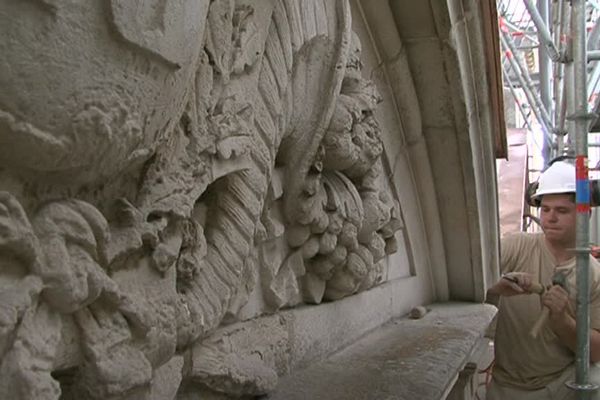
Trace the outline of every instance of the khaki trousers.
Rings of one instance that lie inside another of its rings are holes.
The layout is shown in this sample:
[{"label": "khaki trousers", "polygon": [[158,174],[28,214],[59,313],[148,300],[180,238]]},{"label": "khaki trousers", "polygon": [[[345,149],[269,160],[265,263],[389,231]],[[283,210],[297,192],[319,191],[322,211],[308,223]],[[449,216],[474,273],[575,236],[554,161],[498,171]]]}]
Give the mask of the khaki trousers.
[{"label": "khaki trousers", "polygon": [[[536,390],[527,390],[501,385],[493,380],[487,390],[486,400],[576,400],[576,392],[567,387],[566,383],[574,381],[575,369],[573,365],[565,370],[561,376],[544,388]],[[589,374],[590,376],[590,381],[600,385],[600,364],[595,364],[590,366]],[[590,400],[600,400],[600,388],[590,396]]]}]

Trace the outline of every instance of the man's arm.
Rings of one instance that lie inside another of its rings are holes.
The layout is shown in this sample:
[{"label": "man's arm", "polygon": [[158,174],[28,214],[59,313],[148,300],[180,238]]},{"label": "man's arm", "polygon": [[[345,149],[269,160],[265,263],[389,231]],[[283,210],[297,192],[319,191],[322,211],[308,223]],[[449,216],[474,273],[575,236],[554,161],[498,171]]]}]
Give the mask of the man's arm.
[{"label": "man's arm", "polygon": [[521,272],[513,272],[503,275],[493,286],[488,289],[487,294],[489,297],[506,296],[511,296],[529,293],[532,283],[532,274]]},{"label": "man's arm", "polygon": [[515,272],[520,257],[523,253],[521,235],[514,234],[502,239],[501,243],[500,272],[503,273],[500,279],[491,287],[486,291],[486,302],[499,307],[499,300],[500,296],[511,296],[530,293],[532,281],[532,274],[524,272]]}]

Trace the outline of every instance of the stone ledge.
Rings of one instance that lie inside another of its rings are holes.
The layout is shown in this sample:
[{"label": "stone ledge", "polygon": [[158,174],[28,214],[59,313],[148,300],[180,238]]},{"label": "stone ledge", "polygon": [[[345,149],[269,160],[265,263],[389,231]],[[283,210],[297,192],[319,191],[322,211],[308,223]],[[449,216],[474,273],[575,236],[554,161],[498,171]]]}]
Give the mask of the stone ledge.
[{"label": "stone ledge", "polygon": [[418,320],[403,318],[390,321],[343,350],[320,362],[281,379],[275,391],[266,398],[270,400],[291,400],[310,399],[345,400],[440,399],[445,398],[463,367],[471,356],[496,312],[495,306],[484,304],[450,302],[429,305],[430,312]]}]

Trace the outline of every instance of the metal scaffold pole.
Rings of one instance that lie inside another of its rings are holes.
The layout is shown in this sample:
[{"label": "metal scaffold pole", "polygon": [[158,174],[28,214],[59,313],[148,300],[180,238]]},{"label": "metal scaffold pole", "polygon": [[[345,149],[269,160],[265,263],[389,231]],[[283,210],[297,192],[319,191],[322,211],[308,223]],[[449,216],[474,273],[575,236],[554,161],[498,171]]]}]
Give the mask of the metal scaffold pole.
[{"label": "metal scaffold pole", "polygon": [[[548,29],[547,21],[546,19],[547,15],[542,15],[535,6],[531,0],[524,0],[524,3],[538,31],[540,42],[544,44],[548,53],[549,57],[554,61],[559,61],[561,57],[559,52],[554,43],[551,35]],[[547,8],[543,8],[544,13],[547,14]]]},{"label": "metal scaffold pole", "polygon": [[517,57],[518,57],[518,53],[509,36],[505,33],[500,35],[501,43],[505,53],[510,54],[507,58],[527,98],[536,117],[541,125],[546,128],[545,130],[545,140],[549,139],[548,132],[552,132],[552,124],[549,116],[540,99],[533,90],[533,83],[532,83],[526,68]]},{"label": "metal scaffold pole", "polygon": [[518,96],[507,73],[505,68],[502,68],[503,76],[505,81],[508,85],[512,96],[520,112],[525,124],[529,130],[532,130],[531,124],[530,124],[528,116],[524,109]]},{"label": "metal scaffold pole", "polygon": [[[549,48],[556,52],[555,59],[560,59],[558,51],[554,45],[550,34],[546,28],[543,35],[538,29],[538,34],[540,43],[549,40],[552,46],[538,46],[539,74],[539,86],[541,101],[543,105],[550,115],[551,122],[552,124],[554,111],[551,96],[551,84],[552,66],[551,57],[549,53]],[[545,23],[544,27],[549,25],[549,0],[538,0],[539,14],[540,19]],[[544,145],[542,151],[542,155],[544,162],[544,166],[548,165],[551,159],[555,157],[554,147],[550,141],[544,141]],[[552,132],[548,132],[544,134],[552,137]]]},{"label": "metal scaffold pole", "polygon": [[590,398],[591,392],[597,388],[590,383],[589,376],[590,354],[590,327],[589,304],[590,285],[589,266],[589,234],[590,190],[588,172],[588,120],[590,116],[587,99],[587,60],[585,0],[572,0],[572,14],[571,35],[573,55],[575,114],[571,116],[575,123],[576,175],[577,180],[576,193],[577,218],[576,225],[576,280],[577,286],[576,309],[576,337],[577,341],[575,367],[575,382],[568,385],[577,391],[577,398],[582,400]]},{"label": "metal scaffold pole", "polygon": [[566,6],[566,1],[559,1],[556,11],[557,12],[554,29],[556,37],[556,43],[558,44],[562,62],[554,63],[554,70],[553,92],[554,96],[555,110],[554,116],[556,139],[556,154],[560,156],[565,153],[564,144],[564,139],[568,132],[565,125],[566,121],[567,107],[567,91],[564,85],[566,84],[565,75],[565,62],[570,58],[570,53],[567,49],[567,42],[565,32],[568,23],[570,14],[570,8]]}]

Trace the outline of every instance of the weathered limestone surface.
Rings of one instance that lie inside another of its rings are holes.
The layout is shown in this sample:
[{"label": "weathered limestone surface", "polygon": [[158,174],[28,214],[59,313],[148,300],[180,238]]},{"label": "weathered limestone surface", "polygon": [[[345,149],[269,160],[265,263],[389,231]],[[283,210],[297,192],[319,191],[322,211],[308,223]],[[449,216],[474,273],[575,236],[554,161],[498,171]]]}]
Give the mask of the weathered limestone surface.
[{"label": "weathered limestone surface", "polygon": [[[350,2],[343,0],[102,0],[86,2],[71,0],[4,0],[0,1],[0,319],[0,398],[5,399],[223,399],[262,395],[275,389],[279,377],[301,363],[303,335],[296,339],[282,309],[332,302],[318,307],[335,307],[336,301],[378,286],[391,278],[414,276],[401,204],[385,150],[378,115],[383,96],[362,66],[362,43],[369,35],[353,31]],[[336,349],[333,336],[320,342],[327,353]],[[394,313],[388,311],[371,320],[382,323]],[[376,299],[377,291],[372,291],[360,300]],[[390,307],[397,299],[385,298]]]},{"label": "weathered limestone surface", "polygon": [[291,376],[283,379],[268,400],[340,399],[371,400],[445,399],[452,384],[469,359],[473,350],[473,343],[483,338],[487,326],[495,314],[495,307],[485,304],[449,303],[431,305],[427,314],[418,319],[400,318],[387,323],[326,360],[315,363]]}]

